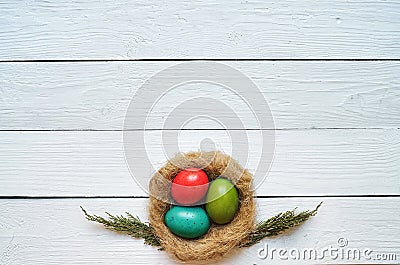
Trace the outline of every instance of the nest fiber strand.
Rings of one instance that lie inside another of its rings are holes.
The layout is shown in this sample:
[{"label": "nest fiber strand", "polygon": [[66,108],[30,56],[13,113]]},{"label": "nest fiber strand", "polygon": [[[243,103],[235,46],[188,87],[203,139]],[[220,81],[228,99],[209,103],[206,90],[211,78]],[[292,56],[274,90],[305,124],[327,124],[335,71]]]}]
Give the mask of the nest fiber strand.
[{"label": "nest fiber strand", "polygon": [[[253,198],[252,179],[252,175],[229,156],[218,151],[219,152],[195,152],[178,155],[169,161],[154,175],[150,181],[150,191],[152,195],[150,199],[149,212],[149,221],[160,241],[162,247],[168,252],[174,255],[179,259],[183,261],[206,260],[212,260],[223,256],[243,241],[253,229],[255,224],[255,206]],[[207,233],[198,239],[185,239],[177,236],[171,233],[164,223],[164,216],[166,212],[170,207],[171,200],[169,194],[171,181],[181,170],[192,167],[202,168],[207,174],[212,181],[221,175],[231,180],[235,185],[239,192],[240,200],[240,207],[233,221],[225,225],[212,225]]]}]

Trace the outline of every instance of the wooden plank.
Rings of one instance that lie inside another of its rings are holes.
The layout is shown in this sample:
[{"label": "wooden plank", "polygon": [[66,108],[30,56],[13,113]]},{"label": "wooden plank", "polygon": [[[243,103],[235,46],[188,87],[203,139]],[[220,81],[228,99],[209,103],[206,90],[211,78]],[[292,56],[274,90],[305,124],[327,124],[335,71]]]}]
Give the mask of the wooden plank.
[{"label": "wooden plank", "polygon": [[161,4],[156,1],[135,0],[122,3],[109,1],[100,4],[87,0],[78,2],[42,1],[22,1],[1,3],[0,12],[2,23],[0,29],[0,60],[29,59],[80,59],[159,58],[359,58],[400,58],[400,44],[398,40],[400,17],[400,4],[395,1],[360,1],[356,0],[312,1],[303,1],[267,2],[261,0],[247,1],[208,1],[204,2],[182,1],[169,1]]},{"label": "wooden plank", "polygon": [[[86,221],[78,206],[83,205],[89,212],[103,215],[105,210],[117,215],[128,211],[138,216],[143,220],[147,220],[147,199],[97,199],[91,200],[69,199],[67,200],[0,200],[0,208],[4,214],[0,218],[0,260],[4,265],[21,264],[130,264],[175,264],[174,260],[165,253],[149,246],[145,246],[142,241],[104,229],[102,226]],[[258,250],[268,244],[269,249],[273,248],[298,249],[312,248],[321,253],[324,248],[331,246],[336,248],[338,238],[347,238],[348,246],[342,249],[356,248],[362,251],[366,248],[372,250],[371,256],[381,253],[392,253],[396,255],[397,260],[387,260],[384,264],[396,264],[400,258],[400,239],[394,235],[400,234],[400,221],[399,198],[322,198],[324,203],[317,215],[298,228],[278,237],[268,239],[250,248],[237,250],[223,260],[221,264],[259,264],[272,263],[315,264],[316,260],[280,260],[276,255],[274,259],[260,259],[257,255]],[[320,202],[316,199],[257,199],[258,220],[266,219],[280,212],[299,207],[300,210],[313,208]],[[368,264],[380,262],[375,260],[330,259],[329,256],[318,263],[356,264],[357,263]]]},{"label": "wooden plank", "polygon": [[[262,182],[260,176],[256,175],[258,184],[262,183],[256,190],[257,195],[283,196],[300,195],[357,195],[380,194],[400,194],[400,182],[399,178],[400,168],[400,129],[381,129],[379,130],[289,130],[277,131],[275,157],[267,178]],[[145,196],[146,194],[131,177],[123,154],[122,132],[108,131],[34,132],[8,132],[2,131],[0,135],[0,195],[11,196]],[[143,150],[138,147],[137,156],[144,162],[134,166],[135,177],[142,179],[148,179],[167,159],[165,152],[178,151],[195,151],[199,149],[203,139],[211,139],[215,144],[217,149],[233,155],[244,166],[252,172],[265,161],[259,162],[262,143],[257,131],[247,131],[250,144],[246,141],[234,142],[235,149],[232,149],[232,143],[226,131],[205,130],[201,131],[192,131],[181,131],[177,140],[171,133],[162,141],[162,131],[149,131],[145,133],[147,154],[154,169],[146,164],[147,160]],[[132,130],[132,146],[139,146],[143,132]]]},{"label": "wooden plank", "polygon": [[[10,63],[0,63],[0,130],[87,130],[122,130],[125,114],[131,99],[147,79],[161,70],[178,63],[176,62],[108,62],[106,63]],[[256,84],[269,104],[273,114],[276,128],[400,128],[400,64],[396,62],[293,62],[223,62],[247,74]],[[227,106],[219,108],[218,119],[222,125],[232,129],[235,120],[240,119],[246,129],[259,127],[251,109],[258,109],[257,105],[249,107],[243,99],[260,97],[254,90],[239,96],[228,90],[208,84],[179,86],[156,101],[162,91],[150,88],[146,91],[156,103],[151,111],[143,104],[137,104],[137,114],[141,116],[150,114],[147,128],[160,129],[170,127],[177,130],[182,124],[177,125],[164,124],[167,118],[179,120],[185,117],[186,112],[170,113],[185,101],[200,96],[213,99]],[[210,129],[221,128],[221,125],[208,119],[197,119],[195,123],[187,123],[184,128],[203,128]],[[210,105],[200,104],[191,108],[190,115],[209,113]],[[144,124],[130,124],[129,129],[143,129]]]}]

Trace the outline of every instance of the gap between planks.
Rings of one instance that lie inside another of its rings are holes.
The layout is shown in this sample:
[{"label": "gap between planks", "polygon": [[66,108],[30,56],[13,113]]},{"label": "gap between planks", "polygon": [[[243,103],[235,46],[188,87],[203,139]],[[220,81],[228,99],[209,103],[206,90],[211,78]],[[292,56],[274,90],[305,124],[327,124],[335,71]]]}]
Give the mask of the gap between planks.
[{"label": "gap between planks", "polygon": [[218,131],[297,131],[320,130],[377,130],[396,129],[400,129],[395,127],[364,127],[360,128],[354,127],[307,127],[302,128],[298,127],[296,128],[276,128],[272,129],[266,128],[246,128],[242,129],[238,128],[163,128],[129,129],[74,129],[0,129],[0,132],[116,132],[133,131],[131,132],[140,131],[202,131],[211,131],[209,130]]},{"label": "gap between planks", "polygon": [[[47,200],[72,199],[148,199],[150,196],[0,196],[0,200],[24,200],[28,199]],[[273,196],[275,195],[270,196],[260,195],[253,196],[253,198],[260,199],[280,199],[303,198],[337,198],[335,199],[343,198],[347,199],[352,198],[400,198],[400,194],[381,194],[359,195],[355,194],[353,195],[298,195],[292,196],[288,195],[282,196]]]},{"label": "gap between planks", "polygon": [[354,62],[363,62],[386,61],[400,61],[400,58],[139,58],[119,59],[115,59],[100,58],[96,59],[26,59],[4,60],[0,60],[0,63],[77,63],[84,62],[82,63],[91,62],[131,62],[129,61],[138,62],[171,62],[175,61],[179,62],[196,61],[202,61],[235,62],[242,61],[246,62],[257,61],[301,61],[308,62],[322,61],[347,62],[345,61]]}]

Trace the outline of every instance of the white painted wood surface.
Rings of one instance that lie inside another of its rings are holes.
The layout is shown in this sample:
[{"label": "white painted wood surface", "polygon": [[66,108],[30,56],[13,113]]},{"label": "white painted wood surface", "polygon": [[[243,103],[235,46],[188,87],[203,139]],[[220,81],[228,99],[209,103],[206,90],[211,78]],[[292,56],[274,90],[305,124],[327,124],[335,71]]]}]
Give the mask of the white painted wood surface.
[{"label": "white painted wood surface", "polygon": [[[277,196],[310,195],[357,195],[400,194],[400,131],[396,129],[382,129],[378,130],[287,130],[277,131],[275,157],[269,174],[261,186],[256,189],[257,195]],[[0,133],[0,194],[11,196],[145,196],[146,194],[131,177],[124,158],[122,138],[122,132],[106,131],[97,132],[87,131],[59,132],[4,132]],[[224,131],[207,130],[209,131],[186,131],[179,136],[179,150],[186,152],[200,149],[201,140],[208,138],[214,141],[219,149],[231,154],[231,141]],[[146,135],[147,139],[147,152],[156,170],[168,160],[162,149],[172,150],[175,140],[168,136],[163,142],[160,131],[147,131]],[[253,173],[259,162],[259,148],[261,139],[257,133],[249,130],[249,160],[246,167]],[[134,167],[140,178],[150,178],[154,170],[141,164]],[[247,143],[235,143],[238,150],[247,150]],[[140,139],[142,132],[133,131],[134,138]],[[246,161],[239,161],[242,165],[246,165]]]},{"label": "white painted wood surface", "polygon": [[[129,211],[139,216],[142,220],[146,220],[148,199],[94,199],[88,200],[80,199],[54,200],[22,200],[0,201],[0,211],[8,214],[0,216],[0,263],[9,265],[22,264],[176,264],[174,260],[163,252],[158,251],[155,247],[145,246],[141,240],[132,239],[128,236],[105,230],[102,226],[85,220],[79,206],[83,206],[90,212],[104,214],[105,210],[117,215]],[[329,258],[320,261],[310,260],[301,261],[297,260],[282,261],[278,259],[259,259],[256,252],[267,243],[270,248],[299,248],[315,248],[320,254],[323,248],[331,246],[337,247],[337,240],[342,237],[348,240],[348,248],[373,249],[373,254],[382,253],[395,253],[399,259],[400,253],[399,245],[400,221],[399,198],[338,198],[321,198],[325,202],[317,215],[297,229],[276,238],[270,238],[250,248],[236,251],[221,262],[223,264],[284,264],[288,263],[296,264],[347,263],[352,264],[379,263],[379,261],[353,260],[333,260]],[[301,210],[314,208],[319,202],[320,198],[309,199],[294,198],[290,199],[257,199],[258,220],[268,218],[280,212],[297,207]],[[396,261],[385,261],[385,264],[395,264]]]},{"label": "white painted wood surface", "polygon": [[[340,62],[287,61],[281,62],[222,62],[238,69],[251,78],[259,88],[269,104],[273,114],[276,128],[400,128],[400,62]],[[122,129],[123,121],[129,102],[143,83],[162,69],[177,64],[177,62],[103,62],[97,63],[0,63],[0,128],[4,130],[72,130],[92,129],[97,130]],[[211,86],[207,85],[184,86],[173,90],[162,96],[151,113],[148,128],[167,128],[163,124],[175,105],[199,95],[217,100],[233,109],[235,116],[228,107],[220,113],[222,123],[226,126],[234,119],[238,117],[243,121],[245,128],[258,128],[250,109],[241,98],[229,91]],[[198,119],[195,124],[187,124],[185,128],[198,128],[215,129],[221,126]],[[200,113],[211,106],[198,106],[190,112]],[[148,115],[148,110],[138,105],[139,115]],[[151,90],[155,102],[162,92]],[[143,124],[132,124],[129,128],[142,130]],[[256,96],[253,91],[243,97],[250,98]]]},{"label": "white painted wood surface", "polygon": [[78,59],[143,58],[371,58],[399,58],[400,54],[399,30],[400,16],[399,1],[367,1],[351,0],[315,1],[272,1],[266,2],[262,0],[242,1],[168,1],[164,2],[143,0],[131,1],[102,1],[101,4],[89,0],[64,2],[56,1],[24,1],[1,2],[0,15],[1,19],[0,36],[0,60],[27,59]]},{"label": "white painted wood surface", "polygon": [[[255,194],[269,198],[256,198],[259,220],[292,208],[311,209],[324,200],[319,213],[302,226],[280,237],[265,240],[269,247],[302,249],[310,247],[320,251],[329,245],[336,246],[339,237],[347,238],[350,248],[371,249],[375,253],[396,254],[396,260],[324,260],[317,263],[380,264],[398,264],[400,260],[400,107],[400,3],[395,1],[361,1],[355,0],[266,2],[261,0],[239,1],[101,1],[26,1],[0,2],[0,264],[176,264],[175,260],[138,240],[106,230],[85,220],[78,206],[83,205],[92,213],[100,214],[107,211],[117,214],[129,211],[147,220],[147,198],[120,198],[124,196],[147,196],[133,180],[125,163],[122,140],[123,119],[130,100],[143,83],[158,71],[179,63],[178,59],[229,59],[222,62],[240,70],[255,82],[271,107],[275,119],[276,143],[275,158],[268,177]],[[246,129],[256,128],[250,111],[237,96],[211,86],[188,86],[166,95],[150,115],[150,127],[155,130],[146,132],[148,152],[155,167],[161,166],[166,158],[160,147],[174,148],[174,139],[169,136],[163,144],[159,136],[167,129],[177,130],[162,125],[171,108],[171,101],[188,99],[198,94],[215,97],[236,110]],[[215,141],[217,148],[230,154],[231,144],[226,132],[213,123],[200,121],[185,126],[178,141],[182,151],[198,150],[201,139],[210,138]],[[223,260],[222,264],[264,264],[287,263],[279,260],[263,260],[257,257],[257,251],[263,244],[237,251]],[[250,162],[239,161],[252,171],[257,163],[260,139],[256,131],[247,130],[250,141]],[[131,133],[140,139],[142,124],[133,124]],[[153,170],[138,164],[140,175],[150,176]],[[315,260],[289,261],[294,264],[316,264]],[[228,111],[221,113],[227,123],[234,118]],[[246,150],[245,141],[234,144],[239,150]],[[314,58],[338,60],[308,60]],[[301,59],[278,61],[273,59]],[[233,62],[240,58],[250,60]],[[199,113],[207,107],[200,106]]]}]

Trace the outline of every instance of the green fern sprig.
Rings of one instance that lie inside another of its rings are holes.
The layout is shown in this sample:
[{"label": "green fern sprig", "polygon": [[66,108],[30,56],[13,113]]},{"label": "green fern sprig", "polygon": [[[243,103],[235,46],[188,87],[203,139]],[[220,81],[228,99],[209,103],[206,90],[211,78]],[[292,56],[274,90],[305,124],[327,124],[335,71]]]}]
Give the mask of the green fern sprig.
[{"label": "green fern sprig", "polygon": [[238,247],[248,247],[253,245],[259,242],[266,237],[275,236],[291,228],[299,225],[307,220],[312,216],[314,216],[317,212],[322,203],[322,201],[314,210],[308,211],[310,210],[300,212],[296,214],[295,211],[296,209],[284,212],[272,217],[265,221],[260,222],[256,227],[249,235]]},{"label": "green fern sprig", "polygon": [[[275,236],[291,228],[299,225],[309,219],[310,217],[315,215],[322,203],[322,201],[315,209],[310,211],[308,210],[295,214],[296,209],[284,212],[272,217],[265,221],[260,222],[244,241],[239,244],[238,247],[249,247],[259,242],[266,237]],[[81,208],[84,213],[87,220],[103,224],[108,229],[115,231],[124,233],[138,239],[144,239],[145,244],[153,246],[161,246],[159,238],[155,234],[153,229],[150,224],[142,222],[139,218],[134,216],[128,212],[126,212],[127,217],[120,215],[114,216],[107,212],[108,220],[100,216],[88,214],[85,209],[81,206]]]},{"label": "green fern sprig", "polygon": [[127,212],[126,213],[127,217],[121,216],[123,215],[117,216],[111,215],[110,213],[106,212],[109,218],[108,220],[100,216],[88,214],[85,209],[81,205],[81,208],[84,213],[87,220],[99,223],[104,225],[108,229],[115,231],[124,233],[138,239],[144,239],[144,243],[148,245],[155,246],[161,246],[160,242],[158,238],[153,231],[153,229],[150,224],[145,223],[141,222],[139,218],[134,216]]}]

